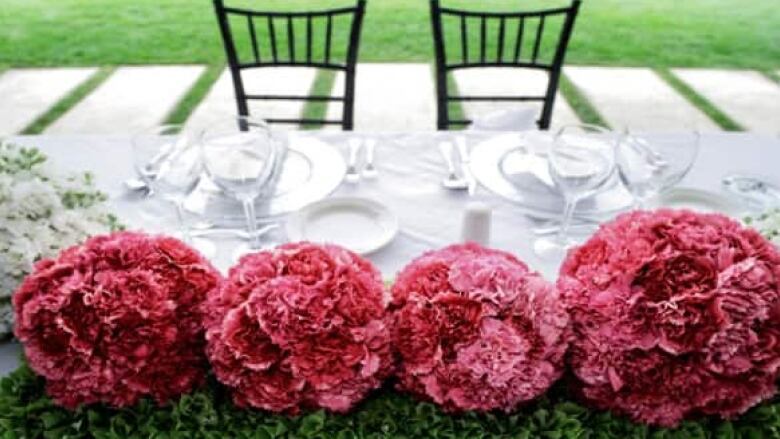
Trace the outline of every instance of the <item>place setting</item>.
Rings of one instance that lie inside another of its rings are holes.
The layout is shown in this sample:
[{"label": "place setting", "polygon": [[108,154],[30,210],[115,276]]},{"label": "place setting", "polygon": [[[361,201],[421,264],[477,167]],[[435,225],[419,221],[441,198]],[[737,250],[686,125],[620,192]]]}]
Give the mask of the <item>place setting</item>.
[{"label": "place setting", "polygon": [[208,257],[216,257],[218,243],[241,241],[232,251],[231,260],[238,260],[242,255],[280,244],[272,239],[339,243],[361,254],[371,253],[388,244],[398,231],[398,219],[388,207],[374,200],[353,196],[328,198],[340,185],[355,185],[360,179],[373,180],[379,175],[373,160],[377,139],[359,137],[347,139],[347,148],[340,148],[314,136],[273,130],[263,121],[245,117],[224,119],[199,133],[186,130],[179,126],[166,126],[133,136],[133,154],[137,178],[125,182],[126,189],[140,193],[141,216],[152,222],[173,211],[176,219],[176,235]]},{"label": "place setting", "polygon": [[668,208],[720,213],[737,219],[754,212],[765,210],[780,200],[774,185],[756,177],[729,174],[722,177],[722,186],[709,190],[679,185],[695,164],[699,153],[701,133],[694,129],[671,133],[654,132],[612,131],[597,126],[571,125],[546,133],[534,131],[500,134],[478,142],[470,150],[471,160],[459,174],[452,172],[452,162],[444,159],[448,175],[441,185],[452,189],[452,181],[467,181],[457,175],[471,176],[488,192],[510,202],[533,222],[534,250],[541,259],[553,261],[562,259],[568,249],[587,238],[600,224],[628,210]]}]

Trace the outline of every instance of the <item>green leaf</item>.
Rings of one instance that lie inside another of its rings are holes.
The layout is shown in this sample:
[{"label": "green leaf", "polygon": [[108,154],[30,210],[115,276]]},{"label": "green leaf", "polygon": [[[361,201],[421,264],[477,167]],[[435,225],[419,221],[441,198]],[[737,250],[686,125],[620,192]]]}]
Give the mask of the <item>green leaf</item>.
[{"label": "green leaf", "polygon": [[633,423],[624,418],[605,412],[590,410],[571,399],[562,386],[551,389],[548,395],[512,414],[500,413],[448,415],[432,404],[416,401],[387,387],[376,392],[349,414],[339,415],[318,411],[290,417],[234,407],[229,394],[212,377],[205,387],[160,407],[146,399],[130,409],[116,410],[97,405],[69,411],[56,407],[44,392],[44,383],[25,364],[0,381],[0,439],[23,437],[116,439],[120,438],[213,439],[227,438],[248,439],[383,439],[387,438],[490,439],[534,439],[539,438],[572,439],[607,439],[611,438],[664,439],[714,438],[723,439],[780,437],[780,400],[767,401],[734,421],[721,421],[712,418],[686,422],[676,429],[659,429]]}]

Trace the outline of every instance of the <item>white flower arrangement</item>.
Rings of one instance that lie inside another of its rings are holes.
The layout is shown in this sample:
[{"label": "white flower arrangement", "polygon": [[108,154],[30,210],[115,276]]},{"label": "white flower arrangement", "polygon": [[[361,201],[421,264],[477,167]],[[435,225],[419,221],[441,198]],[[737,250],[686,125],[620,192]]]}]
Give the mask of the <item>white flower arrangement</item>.
[{"label": "white flower arrangement", "polygon": [[109,232],[117,227],[115,219],[104,206],[105,196],[95,188],[90,174],[72,175],[60,175],[46,163],[47,157],[37,150],[19,147],[9,143],[0,143],[0,338],[9,336],[13,329],[13,311],[11,303],[11,296],[22,280],[31,270],[35,262],[43,258],[56,256],[61,249],[77,244],[91,235]]},{"label": "white flower arrangement", "polygon": [[768,239],[773,242],[776,246],[780,246],[780,208],[774,208],[762,213],[754,216],[750,216],[744,219],[745,224],[755,229]]}]

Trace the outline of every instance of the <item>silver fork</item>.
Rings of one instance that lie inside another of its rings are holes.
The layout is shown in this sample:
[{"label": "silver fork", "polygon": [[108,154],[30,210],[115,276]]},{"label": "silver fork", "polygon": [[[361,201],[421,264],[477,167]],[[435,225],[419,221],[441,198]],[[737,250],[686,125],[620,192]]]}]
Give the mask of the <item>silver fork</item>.
[{"label": "silver fork", "polygon": [[454,150],[451,142],[445,142],[447,141],[439,143],[439,149],[441,154],[444,159],[447,170],[447,177],[442,182],[442,186],[447,189],[456,190],[463,190],[468,189],[469,185],[468,181],[458,175],[455,165],[453,157]]},{"label": "silver fork", "polygon": [[363,144],[362,138],[353,138],[349,140],[349,157],[347,170],[345,176],[345,180],[349,183],[357,183],[360,178],[360,174],[357,169],[358,156]]},{"label": "silver fork", "polygon": [[[195,237],[220,237],[237,238],[247,240],[251,237],[248,232],[242,229],[222,228],[203,228],[192,230],[191,234]],[[280,224],[276,223],[272,223],[261,227],[255,232],[255,236],[261,237],[279,228]]]},{"label": "silver fork", "polygon": [[378,140],[371,138],[366,138],[365,141],[366,155],[366,159],[364,167],[362,171],[362,177],[368,179],[372,179],[376,178],[378,173],[376,169],[374,164],[375,154],[375,148]]},{"label": "silver fork", "polygon": [[456,136],[456,144],[459,156],[460,156],[461,172],[467,183],[468,194],[473,196],[475,194],[477,186],[477,182],[470,169],[470,153],[464,136]]}]

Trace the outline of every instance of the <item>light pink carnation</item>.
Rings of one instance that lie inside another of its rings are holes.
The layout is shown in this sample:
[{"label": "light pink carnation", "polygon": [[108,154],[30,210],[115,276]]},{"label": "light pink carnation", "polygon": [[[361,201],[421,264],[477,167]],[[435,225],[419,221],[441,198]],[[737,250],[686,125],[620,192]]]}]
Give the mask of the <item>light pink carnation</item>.
[{"label": "light pink carnation", "polygon": [[700,414],[711,414],[730,419],[775,394],[775,384],[780,368],[780,253],[754,230],[745,228],[723,216],[685,211],[660,210],[656,212],[631,212],[604,226],[584,245],[571,252],[561,268],[559,287],[570,310],[575,334],[569,362],[578,379],[577,387],[584,398],[598,408],[615,410],[639,421],[671,427],[686,418]]},{"label": "light pink carnation", "polygon": [[447,411],[477,410],[482,411],[495,410],[512,411],[520,404],[542,395],[562,373],[563,359],[568,340],[568,317],[553,287],[512,255],[473,244],[453,246],[425,254],[406,266],[399,275],[393,289],[393,342],[401,358],[398,387],[419,397],[439,404]]},{"label": "light pink carnation", "polygon": [[13,302],[17,317],[15,331],[24,348],[30,367],[46,379],[47,393],[59,404],[69,408],[100,402],[116,407],[130,406],[149,395],[160,403],[189,391],[204,380],[207,364],[204,354],[204,334],[199,307],[209,292],[219,284],[220,276],[211,265],[189,247],[174,239],[123,232],[89,239],[85,244],[63,251],[58,258],[39,261],[14,295]]},{"label": "light pink carnation", "polygon": [[392,354],[385,316],[385,295],[380,273],[370,262],[347,250],[334,246],[300,243],[285,245],[273,250],[245,256],[231,272],[223,287],[210,297],[207,307],[207,352],[218,379],[231,389],[235,403],[242,407],[249,406],[276,412],[297,413],[302,409],[323,408],[336,412],[346,412],[381,383],[392,371]]}]

